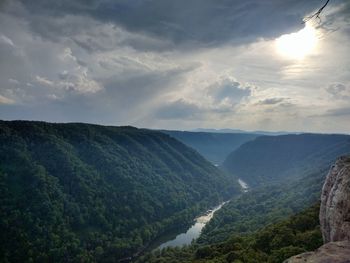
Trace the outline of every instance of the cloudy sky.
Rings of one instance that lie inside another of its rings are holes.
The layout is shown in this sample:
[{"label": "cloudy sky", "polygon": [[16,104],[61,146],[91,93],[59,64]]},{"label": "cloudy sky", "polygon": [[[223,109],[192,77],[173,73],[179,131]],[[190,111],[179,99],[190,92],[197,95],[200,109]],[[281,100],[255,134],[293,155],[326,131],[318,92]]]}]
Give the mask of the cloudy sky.
[{"label": "cloudy sky", "polygon": [[210,128],[237,128],[249,130],[278,130],[324,132],[350,132],[350,2],[346,0],[331,0],[321,15],[321,20],[315,19],[303,24],[302,19],[319,9],[325,1],[319,0],[92,0],[0,0],[0,119],[23,119],[59,122],[85,122],[116,125],[133,125],[139,127],[177,129]]}]

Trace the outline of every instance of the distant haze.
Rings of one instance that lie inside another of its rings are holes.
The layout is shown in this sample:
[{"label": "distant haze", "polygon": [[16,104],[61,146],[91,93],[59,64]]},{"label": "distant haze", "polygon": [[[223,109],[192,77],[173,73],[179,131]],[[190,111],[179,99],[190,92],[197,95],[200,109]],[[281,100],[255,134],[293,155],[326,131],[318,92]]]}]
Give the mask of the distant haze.
[{"label": "distant haze", "polygon": [[197,128],[191,131],[196,132],[201,132],[220,133],[244,133],[248,134],[265,135],[274,135],[293,134],[298,134],[303,132],[299,132],[281,131],[248,131],[237,129],[209,129],[201,128]]}]

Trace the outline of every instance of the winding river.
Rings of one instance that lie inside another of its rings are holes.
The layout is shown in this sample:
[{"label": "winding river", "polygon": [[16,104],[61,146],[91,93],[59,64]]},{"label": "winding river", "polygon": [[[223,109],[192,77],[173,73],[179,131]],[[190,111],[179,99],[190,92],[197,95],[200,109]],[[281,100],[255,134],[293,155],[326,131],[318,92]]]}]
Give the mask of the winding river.
[{"label": "winding river", "polygon": [[[156,248],[161,249],[168,247],[171,247],[187,245],[191,244],[192,241],[200,236],[202,230],[207,223],[211,220],[214,215],[214,213],[220,209],[226,203],[230,201],[225,201],[227,202],[223,202],[217,206],[212,209],[208,210],[205,214],[194,219],[195,223],[186,231],[181,232],[181,233],[176,235],[175,238],[172,238],[162,243]],[[239,183],[243,191],[244,192],[248,192],[249,187],[248,184],[241,179],[238,179],[238,183]]]},{"label": "winding river", "polygon": [[192,241],[200,236],[200,234],[205,225],[210,221],[216,211],[220,209],[226,202],[224,202],[212,209],[207,211],[204,215],[200,216],[195,219],[195,223],[184,233],[179,234],[173,239],[165,242],[161,244],[158,248],[160,249],[168,247],[171,247],[187,245],[191,244]]}]

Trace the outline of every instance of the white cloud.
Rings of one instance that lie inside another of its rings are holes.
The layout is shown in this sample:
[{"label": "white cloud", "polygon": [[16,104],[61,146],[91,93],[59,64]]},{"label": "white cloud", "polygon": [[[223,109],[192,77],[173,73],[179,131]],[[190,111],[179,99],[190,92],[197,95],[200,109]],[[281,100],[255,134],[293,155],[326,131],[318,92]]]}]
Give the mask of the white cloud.
[{"label": "white cloud", "polygon": [[[183,39],[186,35],[186,28],[166,20],[163,26],[182,37],[180,46],[176,46],[172,34],[169,39],[166,34],[149,34],[153,29],[138,30],[81,13],[54,15],[30,12],[20,4],[10,12],[0,12],[0,23],[6,25],[0,36],[0,92],[4,97],[33,110],[33,116],[39,119],[44,110],[48,120],[93,122],[115,124],[132,124],[138,126],[180,128],[213,127],[220,128],[226,127],[247,129],[306,130],[322,131],[333,117],[329,114],[314,120],[315,114],[333,109],[346,108],[348,98],[350,53],[349,40],[349,22],[342,21],[340,29],[332,33],[326,32],[320,40],[316,53],[301,60],[287,60],[277,54],[272,33],[265,38],[234,41],[227,41],[226,36],[209,44],[203,39],[205,28],[201,28],[201,35],[198,39],[207,43],[203,45]],[[13,116],[20,119],[22,110],[14,111],[13,105],[6,110],[2,107],[0,117]],[[332,128],[336,131],[342,130],[345,126],[334,122]],[[21,51],[21,56],[12,51],[13,47]],[[340,118],[350,120],[344,113]],[[260,27],[258,34],[265,32]],[[282,25],[277,32],[284,31]],[[198,36],[189,36],[194,40]],[[341,23],[334,20],[335,25]]]},{"label": "white cloud", "polygon": [[8,82],[15,85],[19,85],[21,83],[19,81],[15,79],[10,78],[9,77]]},{"label": "white cloud", "polygon": [[89,79],[87,69],[82,69],[78,68],[77,72],[71,73],[66,72],[68,71],[64,71],[59,74],[59,80],[50,80],[44,77],[38,76],[35,77],[35,81],[39,84],[45,86],[57,89],[62,91],[75,91],[79,93],[95,93],[103,89],[101,85],[99,85],[95,80]]},{"label": "white cloud", "polygon": [[67,90],[72,90],[76,91],[80,93],[95,93],[103,89],[103,87],[95,81],[89,78],[88,75],[87,69],[83,69],[85,70],[81,70],[77,75],[77,73],[71,74],[67,73],[65,77],[65,80],[57,82],[59,87],[63,87]]},{"label": "white cloud", "polygon": [[41,85],[53,87],[54,86],[54,82],[50,80],[47,79],[47,78],[39,76],[35,76],[34,80],[39,84]]},{"label": "white cloud", "polygon": [[62,53],[61,58],[63,60],[73,60],[71,61],[75,62],[77,61],[76,57],[72,55],[72,51],[71,48],[67,47],[66,49],[65,47]]},{"label": "white cloud", "polygon": [[0,104],[13,104],[16,102],[14,100],[7,98],[1,95],[0,96]]},{"label": "white cloud", "polygon": [[15,46],[12,40],[11,39],[4,35],[0,35],[0,43],[3,44],[13,47]]}]

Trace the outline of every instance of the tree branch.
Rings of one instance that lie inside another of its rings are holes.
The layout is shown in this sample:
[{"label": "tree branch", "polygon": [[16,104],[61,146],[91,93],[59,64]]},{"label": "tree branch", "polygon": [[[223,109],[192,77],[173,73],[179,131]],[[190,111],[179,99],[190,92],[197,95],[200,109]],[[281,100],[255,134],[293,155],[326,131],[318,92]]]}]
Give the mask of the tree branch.
[{"label": "tree branch", "polygon": [[305,18],[303,20],[304,23],[314,18],[316,18],[320,20],[321,20],[320,15],[325,7],[327,6],[330,0],[327,0],[325,4],[316,12],[312,15]]}]

